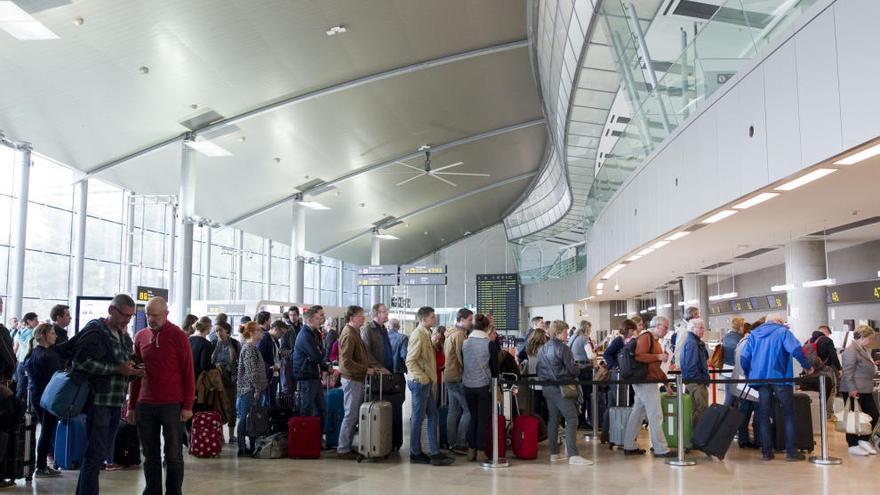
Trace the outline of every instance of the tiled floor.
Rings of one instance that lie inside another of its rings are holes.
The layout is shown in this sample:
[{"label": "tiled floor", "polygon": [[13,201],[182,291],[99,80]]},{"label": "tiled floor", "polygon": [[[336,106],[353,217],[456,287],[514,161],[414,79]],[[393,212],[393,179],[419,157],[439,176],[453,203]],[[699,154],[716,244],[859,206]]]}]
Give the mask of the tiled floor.
[{"label": "tiled floor", "polygon": [[[336,460],[329,451],[322,460],[271,460],[237,459],[233,449],[227,447],[221,459],[195,459],[187,456],[184,493],[193,495],[208,494],[282,494],[394,495],[398,494],[483,495],[487,493],[512,494],[626,494],[630,493],[673,494],[695,493],[713,495],[719,493],[764,494],[864,493],[876,484],[880,456],[853,459],[847,455],[842,434],[832,433],[831,452],[845,460],[841,466],[821,467],[804,462],[786,463],[783,455],[768,464],[760,460],[760,452],[740,450],[733,445],[725,462],[713,462],[694,452],[698,464],[692,467],[674,468],[649,456],[632,458],[580,440],[581,455],[596,460],[593,467],[578,467],[561,464],[550,465],[546,442],[541,447],[538,461],[520,461],[511,458],[509,469],[487,470],[474,463],[464,462],[461,456],[452,467],[434,467],[408,464],[404,451],[401,456],[377,463],[360,463]],[[103,494],[139,494],[143,488],[143,474],[138,468],[101,474],[101,489]],[[11,493],[71,494],[75,489],[77,472],[65,472],[63,478],[35,481],[31,488],[22,484],[1,491]],[[647,446],[647,434],[642,432],[641,445]]]}]

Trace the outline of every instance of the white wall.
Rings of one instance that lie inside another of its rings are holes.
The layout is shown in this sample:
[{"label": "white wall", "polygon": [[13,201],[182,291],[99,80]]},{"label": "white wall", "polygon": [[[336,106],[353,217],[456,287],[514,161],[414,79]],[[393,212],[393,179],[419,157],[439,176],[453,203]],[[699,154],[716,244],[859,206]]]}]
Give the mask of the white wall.
[{"label": "white wall", "polygon": [[[880,32],[875,25],[880,16],[880,0],[821,0],[760,58],[752,61],[712,97],[706,107],[679,128],[628,179],[599,216],[589,235],[587,246],[587,280],[591,278],[632,249],[733,200],[880,135],[876,89],[880,68],[865,51],[865,47],[880,47]],[[749,127],[754,127],[754,137],[749,137]]]}]

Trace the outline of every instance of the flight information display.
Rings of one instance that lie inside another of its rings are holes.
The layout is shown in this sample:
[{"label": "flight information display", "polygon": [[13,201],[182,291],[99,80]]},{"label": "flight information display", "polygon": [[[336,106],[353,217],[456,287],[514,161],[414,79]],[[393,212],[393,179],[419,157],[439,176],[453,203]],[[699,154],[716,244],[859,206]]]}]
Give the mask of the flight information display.
[{"label": "flight information display", "polygon": [[400,265],[400,272],[402,275],[419,274],[447,274],[447,265],[427,265],[423,264],[421,265]]},{"label": "flight information display", "polygon": [[880,281],[865,281],[840,285],[827,288],[827,302],[830,304],[846,304],[857,303],[880,302]]},{"label": "flight information display", "polygon": [[477,312],[485,314],[492,313],[497,330],[504,333],[518,333],[520,329],[520,286],[518,274],[481,274],[476,277],[477,305]]},{"label": "flight information display", "polygon": [[447,279],[446,275],[430,274],[422,274],[420,275],[400,275],[400,284],[405,286],[418,285],[447,285]]},{"label": "flight information display", "polygon": [[363,266],[359,268],[357,273],[360,275],[396,275],[398,272],[398,265],[372,265],[368,266]]},{"label": "flight information display", "polygon": [[398,276],[394,274],[392,275],[359,275],[357,279],[357,286],[398,286]]}]

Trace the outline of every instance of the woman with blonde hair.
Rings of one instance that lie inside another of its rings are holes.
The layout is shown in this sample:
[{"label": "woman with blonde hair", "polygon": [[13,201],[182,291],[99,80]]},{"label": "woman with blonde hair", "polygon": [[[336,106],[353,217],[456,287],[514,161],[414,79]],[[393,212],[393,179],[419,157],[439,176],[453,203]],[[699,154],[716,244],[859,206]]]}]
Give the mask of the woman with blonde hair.
[{"label": "woman with blonde hair", "polygon": [[241,327],[241,334],[245,341],[239,357],[237,379],[237,415],[239,419],[237,435],[239,456],[251,456],[257,437],[250,437],[250,450],[246,444],[246,431],[247,417],[253,404],[257,404],[262,393],[268,386],[265,364],[261,354],[257,347],[263,336],[264,330],[258,323],[251,321]]},{"label": "woman with blonde hair", "polygon": [[843,369],[840,389],[845,395],[851,411],[856,409],[856,404],[860,405],[862,411],[871,417],[871,426],[865,434],[856,434],[846,433],[846,439],[850,454],[856,456],[877,455],[877,451],[871,443],[871,432],[878,421],[878,410],[873,396],[874,384],[874,378],[877,372],[877,366],[872,357],[870,348],[875,344],[876,331],[868,325],[860,325],[853,334],[853,340],[843,353],[842,360]]},{"label": "woman with blonde hair", "polygon": [[41,398],[51,378],[55,372],[63,369],[62,361],[53,348],[56,340],[55,330],[52,324],[42,323],[35,328],[29,351],[25,360],[25,369],[30,379],[28,383],[29,394],[33,409],[40,424],[41,430],[36,455],[36,478],[61,476],[61,471],[49,467],[47,461],[49,450],[54,441],[58,418],[40,406]]}]

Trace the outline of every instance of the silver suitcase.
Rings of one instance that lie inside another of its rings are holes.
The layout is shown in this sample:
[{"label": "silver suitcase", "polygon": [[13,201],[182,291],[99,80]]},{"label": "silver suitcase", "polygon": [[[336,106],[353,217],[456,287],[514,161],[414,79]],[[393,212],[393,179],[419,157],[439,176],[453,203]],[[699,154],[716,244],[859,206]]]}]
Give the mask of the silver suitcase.
[{"label": "silver suitcase", "polygon": [[362,404],[359,411],[358,448],[359,457],[358,462],[367,459],[387,458],[392,450],[392,424],[393,414],[391,402],[382,400],[382,387],[380,379],[379,400],[371,400],[370,380],[366,379],[366,385],[367,401]]},{"label": "silver suitcase", "polygon": [[616,446],[623,447],[624,443],[626,426],[632,409],[631,407],[611,407],[609,410],[609,448],[612,449]]}]

